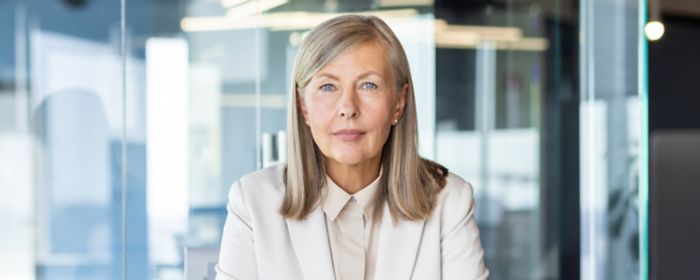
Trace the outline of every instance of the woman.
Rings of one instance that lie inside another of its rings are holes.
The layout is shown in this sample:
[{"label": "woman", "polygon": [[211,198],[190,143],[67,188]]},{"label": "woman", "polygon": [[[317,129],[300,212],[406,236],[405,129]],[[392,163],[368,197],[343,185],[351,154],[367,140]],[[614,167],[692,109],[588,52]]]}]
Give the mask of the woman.
[{"label": "woman", "polygon": [[287,163],[258,171],[240,178],[230,189],[227,219],[225,223],[216,279],[484,279],[488,276],[474,214],[473,192],[469,184],[440,165],[420,158],[417,152],[417,121],[412,81],[406,56],[400,43],[388,26],[377,17],[349,15],[330,19],[309,32],[300,47],[295,64],[288,119],[289,154]]}]

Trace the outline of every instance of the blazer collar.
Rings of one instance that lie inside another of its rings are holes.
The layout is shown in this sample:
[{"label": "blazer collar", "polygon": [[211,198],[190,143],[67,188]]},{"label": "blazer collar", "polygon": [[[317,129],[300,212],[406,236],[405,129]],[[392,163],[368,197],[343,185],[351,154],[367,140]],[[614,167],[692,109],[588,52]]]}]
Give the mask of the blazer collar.
[{"label": "blazer collar", "polygon": [[375,269],[375,279],[410,279],[414,269],[415,263],[425,224],[425,220],[417,221],[411,221],[399,220],[395,223],[393,222],[388,205],[386,203],[383,208],[383,213],[380,230],[377,257]]},{"label": "blazer collar", "polygon": [[372,217],[374,213],[374,202],[379,188],[380,180],[382,173],[382,168],[380,169],[379,175],[371,183],[352,195],[347,193],[339,186],[326,174],[326,183],[322,190],[321,206],[326,216],[330,221],[334,221],[347,203],[352,197],[355,197],[359,205],[362,207],[365,217]]},{"label": "blazer collar", "polygon": [[286,221],[292,244],[305,278],[311,280],[322,280],[335,279],[335,277],[326,224],[326,219],[320,206],[315,208],[305,220],[294,220],[286,219]]},{"label": "blazer collar", "polygon": [[[400,220],[394,223],[387,205],[381,208],[383,212],[382,221],[378,224],[380,227],[378,249],[375,270],[375,279],[409,279],[411,278],[424,228],[425,221],[408,221]],[[335,279],[335,277],[326,224],[326,219],[321,207],[317,207],[305,220],[300,221],[287,219],[286,221],[293,247],[306,279],[317,280]]]}]

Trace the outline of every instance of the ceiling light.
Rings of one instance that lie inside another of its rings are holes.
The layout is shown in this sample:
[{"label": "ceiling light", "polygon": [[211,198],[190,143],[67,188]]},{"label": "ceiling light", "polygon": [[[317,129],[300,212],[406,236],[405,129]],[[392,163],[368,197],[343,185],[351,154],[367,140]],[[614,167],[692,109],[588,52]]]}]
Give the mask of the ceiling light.
[{"label": "ceiling light", "polygon": [[221,5],[226,8],[229,8],[240,4],[249,0],[221,0]]},{"label": "ceiling light", "polygon": [[645,25],[644,30],[646,36],[649,41],[654,41],[658,40],[664,35],[665,29],[664,24],[659,21],[650,21]]},{"label": "ceiling light", "polygon": [[227,11],[227,17],[234,19],[246,18],[257,14],[261,14],[264,12],[285,4],[288,3],[288,0],[266,0],[264,1],[250,1],[231,8]]}]

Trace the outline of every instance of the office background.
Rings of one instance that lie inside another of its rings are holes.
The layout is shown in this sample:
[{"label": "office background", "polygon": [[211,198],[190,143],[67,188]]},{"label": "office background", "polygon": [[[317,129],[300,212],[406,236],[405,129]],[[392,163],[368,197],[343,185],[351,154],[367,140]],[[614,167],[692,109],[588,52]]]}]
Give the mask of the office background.
[{"label": "office background", "polygon": [[[655,187],[650,173],[650,134],[700,128],[697,66],[700,26],[700,5],[693,1],[563,0],[119,0],[0,0],[0,269],[1,279],[185,279],[187,271],[202,270],[205,278],[212,264],[197,258],[209,258],[220,242],[228,186],[245,173],[285,160],[285,122],[292,62],[303,33],[323,20],[342,13],[365,13],[380,16],[394,29],[407,51],[417,93],[421,155],[442,163],[475,185],[478,222],[492,279],[662,279],[674,272],[681,279],[692,272],[693,255],[688,262],[663,262],[662,255],[674,256],[688,244],[677,236],[661,234],[663,209],[671,209],[680,191]],[[643,32],[652,19],[666,23],[666,35],[651,43]],[[664,198],[665,208],[649,208],[650,192]],[[684,230],[685,238],[700,235],[697,226]],[[680,147],[664,138],[659,147]],[[694,147],[692,133],[684,145]]]}]

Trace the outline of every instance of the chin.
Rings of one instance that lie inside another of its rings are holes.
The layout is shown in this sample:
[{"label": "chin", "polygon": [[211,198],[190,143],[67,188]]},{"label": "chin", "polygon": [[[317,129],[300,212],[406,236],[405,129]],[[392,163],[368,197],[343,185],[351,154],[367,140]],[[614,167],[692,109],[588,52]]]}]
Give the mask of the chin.
[{"label": "chin", "polygon": [[360,156],[360,152],[344,152],[342,153],[337,153],[331,157],[333,160],[341,164],[352,165],[358,164],[363,162],[367,158]]},{"label": "chin", "polygon": [[345,158],[347,157],[334,157],[334,160],[339,163],[341,164],[348,165],[354,165],[364,162],[362,161],[364,160],[351,157]]}]

